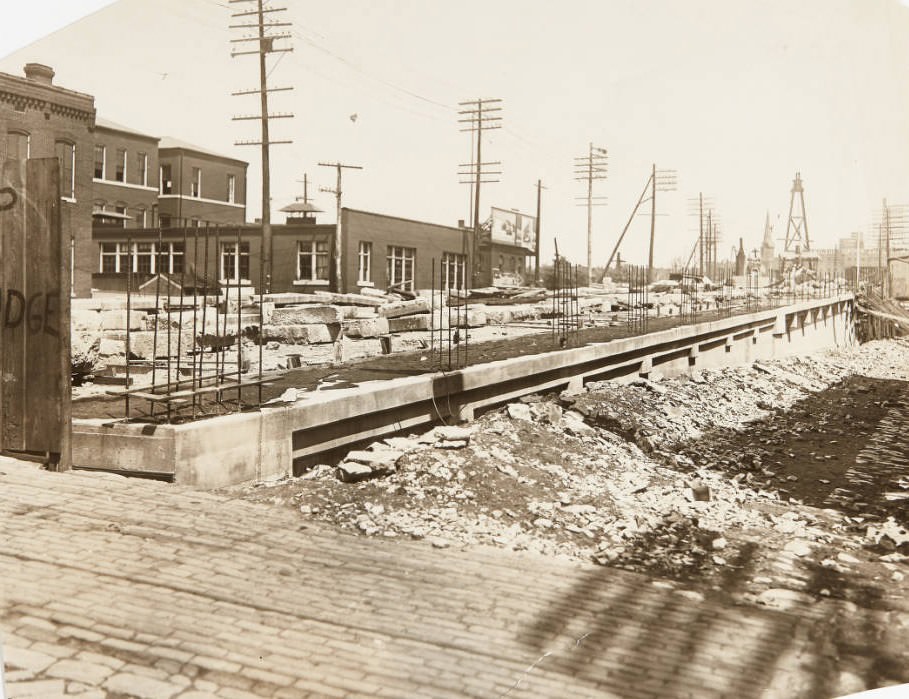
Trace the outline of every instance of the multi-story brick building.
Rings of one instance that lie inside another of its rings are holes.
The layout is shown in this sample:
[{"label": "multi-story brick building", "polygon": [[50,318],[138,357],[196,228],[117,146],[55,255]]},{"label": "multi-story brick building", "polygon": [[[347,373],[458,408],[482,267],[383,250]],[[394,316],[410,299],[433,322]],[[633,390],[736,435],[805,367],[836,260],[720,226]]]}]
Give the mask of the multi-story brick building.
[{"label": "multi-story brick building", "polygon": [[159,213],[162,226],[178,225],[198,225],[203,222],[237,225],[245,223],[246,180],[247,162],[227,157],[169,137],[163,137],[158,144],[158,156],[160,164]]},{"label": "multi-story brick building", "polygon": [[25,65],[24,78],[0,72],[0,159],[50,158],[58,157],[61,169],[61,214],[63,235],[71,240],[72,292],[77,295],[89,295],[91,286],[91,277],[97,259],[91,243],[92,179],[92,149],[96,112],[92,96],[53,85],[54,70],[50,67],[35,63]]},{"label": "multi-story brick building", "polygon": [[94,133],[93,160],[93,216],[96,225],[143,228],[158,225],[158,138],[134,130],[98,117]]}]

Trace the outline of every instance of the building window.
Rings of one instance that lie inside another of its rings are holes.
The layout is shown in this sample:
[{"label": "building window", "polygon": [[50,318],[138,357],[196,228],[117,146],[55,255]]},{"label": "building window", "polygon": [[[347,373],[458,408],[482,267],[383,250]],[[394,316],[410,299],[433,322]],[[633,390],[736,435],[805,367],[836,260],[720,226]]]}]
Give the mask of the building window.
[{"label": "building window", "polygon": [[236,203],[236,176],[233,174],[227,174],[227,203]]},{"label": "building window", "polygon": [[145,208],[140,207],[136,209],[134,218],[136,223],[136,228],[143,228],[147,227],[147,212]]},{"label": "building window", "polygon": [[226,280],[237,281],[237,270],[239,266],[240,279],[249,279],[249,242],[241,243],[238,255],[236,243],[226,243],[222,244],[221,264],[221,278]]},{"label": "building window", "polygon": [[358,282],[371,282],[371,265],[372,243],[367,241],[360,241],[358,247]]},{"label": "building window", "polygon": [[191,183],[190,196],[196,198],[201,198],[201,182],[202,176],[201,169],[194,167],[191,174]]},{"label": "building window", "polygon": [[101,243],[101,252],[100,271],[103,273],[115,273],[118,271],[119,251],[119,243]]},{"label": "building window", "polygon": [[181,273],[183,269],[184,248],[182,242],[175,242],[163,243],[160,252],[156,243],[133,243],[131,250],[127,242],[105,242],[100,244],[100,270],[104,273],[126,273],[130,271],[134,273],[153,274],[159,271],[166,273]]},{"label": "building window", "polygon": [[94,179],[105,179],[105,158],[106,148],[102,145],[96,145],[94,148]]},{"label": "building window", "polygon": [[141,153],[137,153],[137,183],[142,186],[147,186],[148,182],[148,157],[146,153],[139,152]]},{"label": "building window", "polygon": [[56,155],[60,164],[60,185],[61,197],[69,199],[75,199],[75,148],[74,144],[62,141],[56,141],[55,146]]},{"label": "building window", "polygon": [[172,194],[173,190],[172,172],[172,168],[170,164],[165,164],[160,166],[159,170],[160,180],[160,193],[165,195]]},{"label": "building window", "polygon": [[395,288],[408,291],[412,291],[414,287],[415,255],[415,248],[410,248],[394,246],[388,246],[387,271],[388,288]]},{"label": "building window", "polygon": [[328,268],[329,262],[328,241],[324,240],[299,241],[298,249],[297,279],[305,281],[328,281]]},{"label": "building window", "polygon": [[166,229],[171,227],[171,215],[162,213],[159,216],[159,225],[162,229]]},{"label": "building window", "polygon": [[30,156],[30,135],[24,132],[10,131],[7,135],[7,158],[17,160],[28,159]]},{"label": "building window", "polygon": [[125,149],[117,149],[116,154],[115,174],[114,179],[119,182],[126,182],[127,152]]},{"label": "building window", "polygon": [[442,257],[441,284],[443,289],[462,289],[466,288],[466,256],[462,254],[451,253],[445,252]]}]

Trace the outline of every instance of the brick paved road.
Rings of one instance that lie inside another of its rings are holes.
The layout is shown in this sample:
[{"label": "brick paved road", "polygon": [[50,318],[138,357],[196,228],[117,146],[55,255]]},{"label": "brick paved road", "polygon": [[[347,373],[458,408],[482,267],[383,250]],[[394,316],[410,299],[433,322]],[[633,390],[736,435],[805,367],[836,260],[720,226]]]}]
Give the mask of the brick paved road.
[{"label": "brick paved road", "polygon": [[171,699],[274,697],[762,697],[829,696],[836,665],[819,634],[838,612],[835,601],[808,603],[787,612],[741,606],[719,596],[698,600],[638,574],[492,551],[438,550],[423,542],[369,540],[301,525],[292,513],[153,482],[84,473],[52,474],[9,459],[0,459],[0,618],[8,696]]}]

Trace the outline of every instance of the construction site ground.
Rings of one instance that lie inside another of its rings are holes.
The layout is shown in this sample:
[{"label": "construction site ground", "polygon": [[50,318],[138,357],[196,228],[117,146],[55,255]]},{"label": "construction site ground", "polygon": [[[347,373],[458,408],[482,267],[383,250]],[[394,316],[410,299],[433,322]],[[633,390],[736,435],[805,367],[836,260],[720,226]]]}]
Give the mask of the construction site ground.
[{"label": "construction site ground", "polygon": [[0,563],[4,572],[0,613],[8,697],[190,699],[272,697],[827,697],[909,681],[909,536],[905,506],[909,492],[909,439],[905,434],[909,388],[909,342],[893,339],[860,347],[665,380],[657,375],[630,385],[597,383],[576,394],[536,396],[484,414],[470,426],[390,438],[381,447],[402,453],[393,472],[356,483],[338,481],[336,464],[324,464],[297,478],[206,493],[168,484],[85,472],[54,474],[12,459],[0,462]]},{"label": "construction site ground", "polygon": [[[290,388],[297,389],[301,398],[304,392],[348,387],[367,381],[383,380],[478,364],[525,355],[546,352],[626,337],[643,332],[654,332],[696,322],[704,322],[758,310],[759,305],[741,305],[729,310],[703,310],[694,315],[668,315],[651,317],[644,326],[625,323],[625,313],[611,313],[589,321],[576,331],[560,333],[546,327],[545,322],[493,325],[462,330],[457,344],[448,344],[448,329],[444,331],[443,350],[439,350],[439,333],[419,332],[403,333],[392,338],[390,354],[339,362],[332,359],[335,352],[331,345],[277,346],[263,349],[263,370],[268,381],[261,391],[263,403],[277,398]],[[104,385],[76,388],[72,412],[74,418],[124,418],[125,404],[119,389]],[[213,393],[198,398],[196,417],[221,414],[236,409],[236,391],[225,391],[227,407],[219,406]],[[152,406],[139,398],[131,401],[130,418],[145,419],[151,417]],[[298,369],[273,369],[285,365],[287,354],[298,354],[304,366]],[[243,391],[245,407],[257,408],[258,390],[251,388]],[[257,364],[259,347],[247,341],[243,355]],[[231,351],[225,361],[226,373],[236,375],[236,351]],[[350,339],[348,353],[355,354],[358,342]],[[258,371],[254,368],[240,378],[249,378]],[[185,377],[184,389],[191,385],[191,377]],[[188,368],[193,360],[185,357],[184,364]],[[184,409],[181,416],[188,417],[191,411]],[[163,410],[158,406],[156,412],[160,419]]]}]

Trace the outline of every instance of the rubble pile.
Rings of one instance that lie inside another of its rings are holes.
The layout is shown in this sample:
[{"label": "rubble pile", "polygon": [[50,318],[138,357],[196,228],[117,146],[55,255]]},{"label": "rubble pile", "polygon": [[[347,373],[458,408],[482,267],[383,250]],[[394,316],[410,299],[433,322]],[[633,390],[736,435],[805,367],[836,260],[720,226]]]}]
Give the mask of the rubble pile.
[{"label": "rubble pile", "polygon": [[887,567],[909,559],[909,537],[901,524],[888,521],[872,528],[833,509],[807,505],[798,498],[787,496],[783,484],[767,475],[773,465],[758,453],[715,449],[705,437],[719,430],[743,434],[764,417],[797,410],[799,402],[857,374],[908,378],[909,342],[871,343],[855,350],[757,363],[749,367],[703,371],[670,382],[656,375],[630,384],[596,383],[577,394],[530,396],[483,415],[467,427],[437,427],[425,433],[386,439],[350,454],[337,466],[321,465],[301,477],[265,487],[247,487],[242,496],[297,507],[304,516],[368,536],[425,539],[436,547],[486,545],[644,570],[683,579],[694,576],[723,580],[759,547],[790,557],[814,555],[835,560],[836,551],[897,542],[876,552]]}]

